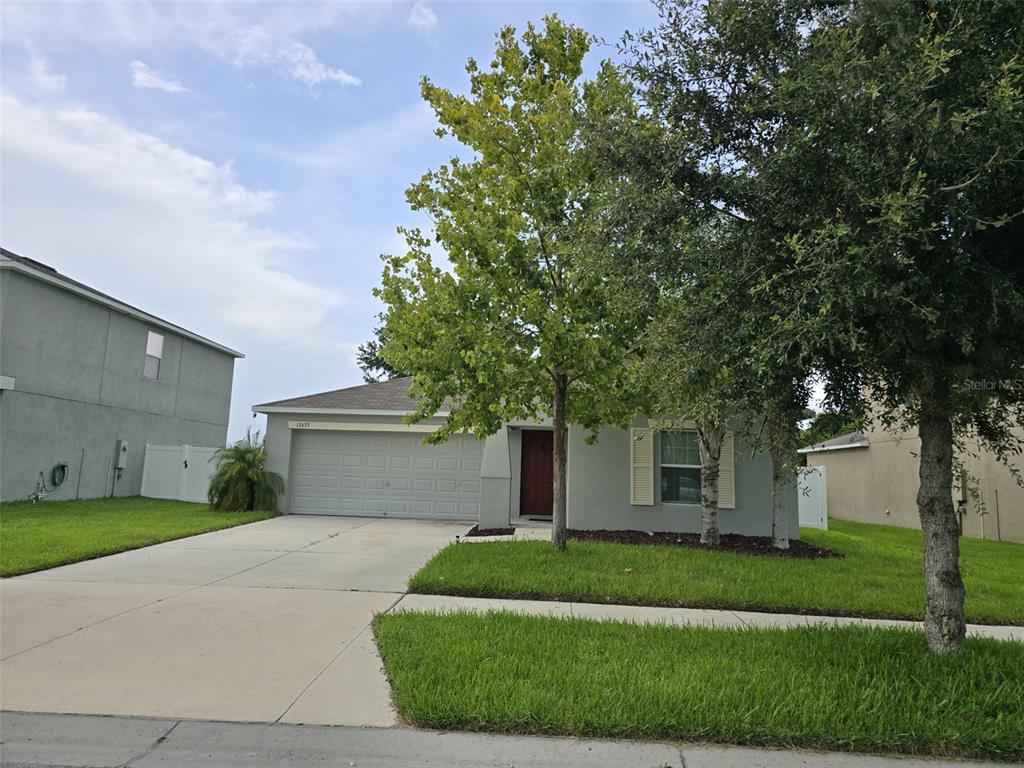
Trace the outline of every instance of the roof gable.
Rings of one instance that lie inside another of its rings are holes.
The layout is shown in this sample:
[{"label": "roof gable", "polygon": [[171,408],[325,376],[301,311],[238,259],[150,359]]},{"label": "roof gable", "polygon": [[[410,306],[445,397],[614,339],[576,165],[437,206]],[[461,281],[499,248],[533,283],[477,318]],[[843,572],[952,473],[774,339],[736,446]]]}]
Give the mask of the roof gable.
[{"label": "roof gable", "polygon": [[124,302],[65,275],[50,266],[29,258],[21,256],[4,248],[0,248],[0,268],[12,269],[22,274],[52,285],[129,315],[152,325],[238,358],[244,358],[244,354],[209,339]]}]

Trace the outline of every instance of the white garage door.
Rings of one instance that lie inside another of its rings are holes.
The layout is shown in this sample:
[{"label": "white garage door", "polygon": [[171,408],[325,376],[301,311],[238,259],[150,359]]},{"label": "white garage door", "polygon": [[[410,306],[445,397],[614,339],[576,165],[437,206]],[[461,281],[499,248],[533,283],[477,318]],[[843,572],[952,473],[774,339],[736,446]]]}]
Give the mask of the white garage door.
[{"label": "white garage door", "polygon": [[291,478],[291,512],[298,514],[325,514],[471,520],[478,520],[482,442],[470,436],[455,436],[441,445],[423,445],[421,434],[337,431],[308,431],[293,434]]}]

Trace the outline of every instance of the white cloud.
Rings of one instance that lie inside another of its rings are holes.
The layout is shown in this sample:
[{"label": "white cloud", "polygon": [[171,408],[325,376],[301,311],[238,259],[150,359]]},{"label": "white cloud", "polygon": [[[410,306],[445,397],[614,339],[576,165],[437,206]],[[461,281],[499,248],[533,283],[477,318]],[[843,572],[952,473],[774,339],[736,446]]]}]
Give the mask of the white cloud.
[{"label": "white cloud", "polygon": [[416,0],[409,12],[408,19],[408,23],[413,27],[425,33],[431,33],[438,27],[438,17],[430,7],[422,0]]},{"label": "white cloud", "polygon": [[147,50],[192,47],[230,62],[238,67],[267,67],[310,86],[333,83],[343,86],[359,85],[359,78],[339,67],[322,61],[315,50],[302,40],[306,35],[328,31],[338,35],[364,33],[367,25],[397,12],[388,4],[359,3],[279,4],[262,3],[240,4],[188,3],[183,4],[137,2],[125,3],[7,4],[4,8],[3,41],[27,47],[38,41],[64,46],[117,47],[134,52]]},{"label": "white cloud", "polygon": [[68,80],[67,76],[63,74],[54,74],[50,72],[48,63],[46,59],[40,56],[32,55],[30,58],[29,69],[29,73],[33,82],[39,89],[47,91],[55,91],[63,89],[67,84]]},{"label": "white cloud", "polygon": [[285,63],[289,74],[310,86],[329,81],[333,81],[342,85],[361,86],[361,80],[339,68],[332,68],[322,63],[310,47],[300,43],[294,43],[280,51],[281,61]]},{"label": "white cloud", "polygon": [[31,106],[5,91],[1,99],[5,126],[2,134],[5,244],[66,271],[77,265],[79,276],[173,320],[227,342],[249,334],[263,342],[291,345],[314,337],[326,348],[341,343],[324,339],[323,324],[328,313],[342,303],[342,297],[296,274],[306,242],[300,237],[259,226],[252,220],[273,208],[274,194],[241,186],[230,167],[216,164],[82,106]]},{"label": "white cloud", "polygon": [[131,62],[132,82],[135,87],[147,89],[155,89],[171,93],[181,93],[190,90],[179,82],[167,78],[160,73],[152,69],[142,61],[136,60]]},{"label": "white cloud", "polygon": [[233,50],[233,60],[236,66],[264,65],[286,74],[311,87],[323,83],[332,81],[341,85],[354,86],[361,85],[361,80],[339,68],[333,68],[323,63],[312,48],[302,43],[292,42],[283,45],[275,41],[274,37],[261,28],[252,28],[243,31],[235,38]]}]

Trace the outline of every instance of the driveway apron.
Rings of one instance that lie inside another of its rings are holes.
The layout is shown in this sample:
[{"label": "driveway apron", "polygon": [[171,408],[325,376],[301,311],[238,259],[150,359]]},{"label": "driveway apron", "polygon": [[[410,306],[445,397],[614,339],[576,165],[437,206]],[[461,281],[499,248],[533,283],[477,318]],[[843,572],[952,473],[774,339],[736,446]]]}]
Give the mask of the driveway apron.
[{"label": "driveway apron", "polygon": [[407,579],[440,548],[468,530],[466,524],[389,519],[286,516],[0,581],[0,708],[5,710],[337,725],[391,726],[396,720],[370,626],[374,614],[389,609],[403,594]]}]

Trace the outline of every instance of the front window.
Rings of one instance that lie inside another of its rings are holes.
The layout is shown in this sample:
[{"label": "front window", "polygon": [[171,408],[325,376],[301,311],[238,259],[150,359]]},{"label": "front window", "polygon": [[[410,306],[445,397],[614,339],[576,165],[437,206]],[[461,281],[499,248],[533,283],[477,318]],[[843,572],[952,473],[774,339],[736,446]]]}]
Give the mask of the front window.
[{"label": "front window", "polygon": [[152,380],[158,380],[162,358],[164,338],[163,335],[149,331],[147,339],[146,353],[144,362],[143,377]]},{"label": "front window", "polygon": [[661,435],[660,465],[661,469],[661,498],[663,502],[671,502],[693,504],[700,504],[700,460],[698,439],[696,431],[663,431]]}]

